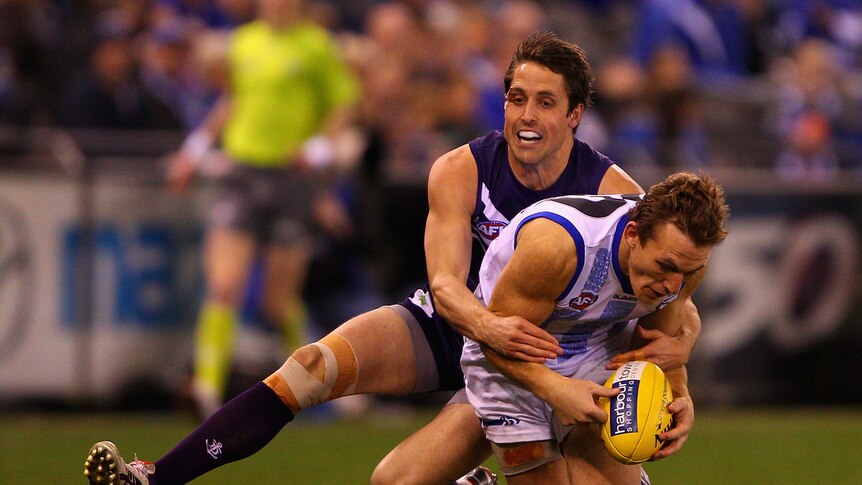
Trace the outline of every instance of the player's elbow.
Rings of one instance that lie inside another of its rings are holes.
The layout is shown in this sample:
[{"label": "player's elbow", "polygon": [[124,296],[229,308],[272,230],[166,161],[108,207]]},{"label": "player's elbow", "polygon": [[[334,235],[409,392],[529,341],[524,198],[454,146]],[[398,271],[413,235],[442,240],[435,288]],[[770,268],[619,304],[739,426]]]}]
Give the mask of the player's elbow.
[{"label": "player's elbow", "polygon": [[435,310],[439,312],[445,317],[447,316],[450,297],[455,292],[452,285],[459,285],[464,286],[464,283],[457,280],[454,276],[448,275],[437,275],[429,280],[429,288],[431,293],[434,297],[434,304]]},{"label": "player's elbow", "polygon": [[449,282],[450,278],[445,275],[439,274],[431,277],[428,282],[429,288],[433,294],[442,294],[450,283]]}]

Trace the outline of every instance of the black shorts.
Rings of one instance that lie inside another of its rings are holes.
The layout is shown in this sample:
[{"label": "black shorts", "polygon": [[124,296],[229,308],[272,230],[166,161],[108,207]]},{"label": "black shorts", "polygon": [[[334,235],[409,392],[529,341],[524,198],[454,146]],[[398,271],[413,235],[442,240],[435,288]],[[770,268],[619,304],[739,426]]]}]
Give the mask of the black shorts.
[{"label": "black shorts", "polygon": [[308,235],[312,219],[313,204],[320,188],[320,184],[315,176],[290,168],[261,168],[235,163],[230,172],[216,180],[216,191],[208,222],[211,226],[235,229],[253,235],[259,242],[283,245],[292,245],[304,240]]},{"label": "black shorts", "polygon": [[414,392],[459,390],[464,387],[464,379],[460,364],[460,360],[464,339],[454,328],[434,311],[430,293],[424,289],[418,289],[414,295],[392,307],[405,319],[412,336],[417,360],[417,383]]}]

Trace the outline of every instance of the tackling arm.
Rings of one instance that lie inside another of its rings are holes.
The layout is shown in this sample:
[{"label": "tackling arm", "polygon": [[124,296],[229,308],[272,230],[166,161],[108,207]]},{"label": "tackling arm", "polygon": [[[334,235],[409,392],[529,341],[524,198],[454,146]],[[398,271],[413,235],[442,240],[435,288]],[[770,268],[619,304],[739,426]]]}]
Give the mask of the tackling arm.
[{"label": "tackling arm", "polygon": [[[503,356],[541,363],[562,353],[562,349],[551,335],[514,313],[509,316],[498,316],[486,309],[465,286],[470,263],[471,239],[470,226],[478,179],[474,158],[468,146],[464,145],[436,160],[429,176],[429,213],[425,234],[425,248],[427,268],[436,310],[462,334],[493,349]],[[612,165],[604,174],[598,190],[599,194],[642,193],[642,189],[632,178],[616,165]]]},{"label": "tackling arm", "polygon": [[689,297],[684,303],[684,307],[680,322],[681,324],[675,334],[668,334],[661,330],[653,329],[642,326],[636,327],[636,333],[637,341],[632,343],[631,350],[614,356],[606,366],[607,369],[616,369],[626,362],[637,360],[647,360],[656,364],[666,372],[686,364],[698,340],[701,329],[701,320],[696,307]]},{"label": "tackling arm", "polygon": [[472,239],[470,224],[475,201],[478,176],[473,156],[468,146],[464,145],[446,154],[436,161],[430,172],[428,186],[429,210],[425,233],[425,253],[430,286],[434,297],[435,310],[461,333],[476,341],[484,343],[508,356],[535,362],[541,362],[562,352],[555,339],[548,333],[520,317],[501,318],[484,307],[466,286],[466,282],[470,266]]},{"label": "tackling arm", "polygon": [[605,173],[599,186],[598,195],[627,194],[637,194],[644,193],[643,188],[636,182],[624,171],[618,165],[611,165]]}]

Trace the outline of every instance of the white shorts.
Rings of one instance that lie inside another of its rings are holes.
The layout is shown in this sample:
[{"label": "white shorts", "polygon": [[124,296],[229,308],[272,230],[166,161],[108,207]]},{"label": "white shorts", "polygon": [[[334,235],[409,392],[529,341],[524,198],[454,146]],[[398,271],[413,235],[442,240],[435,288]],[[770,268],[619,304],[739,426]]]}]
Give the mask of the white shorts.
[{"label": "white shorts", "polygon": [[[562,426],[556,419],[550,406],[531,392],[519,386],[498,372],[485,358],[476,342],[467,339],[461,363],[465,376],[467,398],[481,420],[487,438],[494,443],[513,443],[552,440],[560,442],[572,428]],[[574,370],[564,375],[603,384],[613,372],[604,368],[609,358],[629,348],[634,326],[633,322],[628,328],[600,345],[591,346],[586,353],[573,356],[565,363],[565,367]]]}]

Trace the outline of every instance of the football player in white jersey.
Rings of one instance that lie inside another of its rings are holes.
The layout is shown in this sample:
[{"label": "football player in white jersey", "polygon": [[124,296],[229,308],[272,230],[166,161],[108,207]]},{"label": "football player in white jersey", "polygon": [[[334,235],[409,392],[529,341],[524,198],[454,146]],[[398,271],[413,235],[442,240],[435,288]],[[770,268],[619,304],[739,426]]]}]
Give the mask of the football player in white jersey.
[{"label": "football player in white jersey", "polygon": [[[476,296],[499,316],[517,315],[552,333],[566,350],[564,354],[541,365],[505,357],[483,344],[468,339],[462,358],[468,397],[482,423],[509,484],[545,483],[636,484],[646,480],[640,467],[617,463],[604,451],[596,425],[609,418],[595,398],[614,396],[617,392],[601,385],[610,374],[603,364],[614,354],[627,350],[636,324],[674,334],[682,321],[685,303],[704,276],[711,248],[725,239],[728,210],[721,187],[709,177],[678,172],[652,187],[643,199],[608,196],[568,196],[541,201],[522,211],[490,246],[483,261]],[[667,372],[676,398],[672,406],[687,408],[689,398],[685,366]],[[689,431],[674,428],[661,436],[678,449]]]}]

